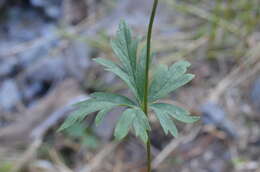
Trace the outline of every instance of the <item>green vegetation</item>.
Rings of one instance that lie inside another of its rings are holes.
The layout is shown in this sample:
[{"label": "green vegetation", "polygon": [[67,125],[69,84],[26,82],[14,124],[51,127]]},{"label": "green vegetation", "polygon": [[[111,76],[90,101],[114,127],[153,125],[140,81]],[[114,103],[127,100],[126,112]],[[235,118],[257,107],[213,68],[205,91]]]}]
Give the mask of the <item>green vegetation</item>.
[{"label": "green vegetation", "polygon": [[132,32],[127,24],[123,21],[120,23],[116,38],[111,43],[112,48],[119,61],[117,64],[107,59],[99,58],[95,59],[95,61],[105,67],[106,70],[112,72],[125,82],[125,83],[131,91],[134,97],[133,99],[120,95],[112,93],[97,92],[90,95],[91,98],[85,101],[76,104],[77,110],[70,115],[59,129],[61,131],[81,122],[90,114],[94,112],[98,112],[95,121],[98,126],[106,114],[114,108],[121,106],[125,107],[126,109],[119,119],[115,128],[114,135],[117,140],[120,140],[126,137],[132,127],[133,128],[137,137],[147,144],[147,171],[151,172],[150,133],[151,129],[149,121],[149,110],[153,110],[155,113],[165,133],[166,134],[170,133],[177,138],[178,133],[177,129],[173,121],[173,119],[186,123],[191,123],[197,121],[199,117],[190,116],[189,112],[179,107],[170,104],[158,103],[159,100],[166,97],[173,91],[189,82],[193,79],[194,75],[185,73],[190,65],[187,61],[181,61],[176,63],[169,67],[165,65],[159,65],[154,68],[156,68],[151,77],[149,76],[151,63],[151,57],[150,53],[152,28],[158,2],[158,0],[154,0],[154,3],[149,26],[147,40],[147,44],[139,53],[138,45],[140,40],[132,37]]},{"label": "green vegetation", "polygon": [[1,162],[0,165],[0,172],[11,172],[13,168],[13,167],[12,163],[8,162]]}]

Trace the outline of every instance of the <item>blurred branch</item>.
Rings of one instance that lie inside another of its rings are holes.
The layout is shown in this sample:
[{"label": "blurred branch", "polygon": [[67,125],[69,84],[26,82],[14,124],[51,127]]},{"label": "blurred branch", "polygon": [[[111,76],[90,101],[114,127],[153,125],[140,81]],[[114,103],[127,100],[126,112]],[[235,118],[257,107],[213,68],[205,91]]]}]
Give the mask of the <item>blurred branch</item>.
[{"label": "blurred branch", "polygon": [[189,13],[201,18],[209,21],[210,22],[215,23],[221,27],[241,37],[243,37],[245,34],[242,29],[234,24],[231,23],[222,18],[217,16],[218,15],[213,14],[193,5],[190,5],[186,3],[178,3],[174,0],[165,0],[167,3],[176,9],[179,10],[183,12]]},{"label": "blurred branch", "polygon": [[37,138],[39,139],[35,139],[32,143],[27,149],[25,152],[19,159],[16,163],[14,169],[11,171],[16,172],[20,172],[22,168],[23,168],[26,163],[27,163],[33,158],[37,151],[40,146],[41,146],[42,142],[42,138]]},{"label": "blurred branch", "polygon": [[194,129],[193,130],[189,135],[185,136],[180,136],[180,137],[176,139],[172,139],[172,141],[167,145],[165,147],[154,159],[152,163],[152,168],[154,169],[158,168],[161,163],[177,148],[180,144],[184,144],[189,142],[193,140],[198,134],[200,130],[200,127]]},{"label": "blurred branch", "polygon": [[[212,102],[217,102],[219,98],[225,91],[227,89],[234,86],[238,85],[248,78],[253,75],[258,71],[260,70],[260,43],[259,43],[249,51],[244,59],[245,59],[241,64],[234,69],[224,78],[220,81],[214,89],[212,89],[209,95],[209,100],[214,101]],[[250,68],[249,72],[243,72],[245,69],[249,69]]]},{"label": "blurred branch", "polygon": [[56,167],[58,168],[60,172],[74,172],[66,166],[62,161],[59,156],[56,150],[54,149],[53,149],[49,151],[49,154],[52,160],[56,163]]},{"label": "blurred branch", "polygon": [[98,153],[97,154],[91,161],[90,163],[89,163],[80,170],[79,172],[94,172],[99,166],[100,168],[100,164],[102,164],[102,162],[106,157],[107,156],[113,152],[117,146],[119,144],[114,142],[113,142],[111,143],[110,143],[104,146],[104,148]]}]

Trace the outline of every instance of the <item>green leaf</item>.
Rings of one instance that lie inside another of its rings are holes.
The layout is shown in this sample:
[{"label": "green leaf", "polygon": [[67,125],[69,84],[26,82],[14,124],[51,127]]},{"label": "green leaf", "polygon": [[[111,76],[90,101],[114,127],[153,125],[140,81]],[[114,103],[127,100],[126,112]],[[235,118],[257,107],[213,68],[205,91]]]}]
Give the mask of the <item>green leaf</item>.
[{"label": "green leaf", "polygon": [[103,120],[106,114],[110,111],[111,111],[111,109],[115,106],[111,106],[111,107],[106,108],[102,110],[100,110],[95,119],[95,123],[97,127]]},{"label": "green leaf", "polygon": [[134,109],[128,109],[126,110],[125,110],[118,121],[116,126],[115,128],[114,135],[117,140],[121,140],[122,139],[127,135],[130,128],[135,117],[136,116],[135,111]]},{"label": "green leaf", "polygon": [[190,74],[185,74],[185,73],[190,65],[187,61],[181,61],[174,64],[173,64],[168,70],[166,66],[162,65],[156,70],[153,80],[149,89],[150,96],[149,97],[149,102],[153,102],[168,95],[169,93],[182,86],[186,84],[194,78],[194,75]]},{"label": "green leaf", "polygon": [[189,68],[191,64],[187,61],[181,61],[174,63],[169,69],[169,73],[173,75],[172,76],[173,78],[177,78],[183,74],[186,73],[188,66]]},{"label": "green leaf", "polygon": [[71,137],[75,137],[73,138],[78,137],[82,137],[84,136],[86,127],[82,124],[75,124],[73,125],[69,128],[64,131]]},{"label": "green leaf", "polygon": [[101,101],[106,101],[112,103],[113,103],[124,106],[128,106],[133,107],[131,106],[136,106],[136,105],[133,101],[126,97],[118,94],[110,93],[100,92],[96,92],[90,95],[90,96],[95,99]]},{"label": "green leaf", "polygon": [[128,75],[129,81],[135,89],[135,96],[139,103],[140,104],[143,99],[144,87],[143,83],[145,78],[144,77],[145,71],[144,73],[146,54],[146,48],[144,48],[139,59],[139,61],[137,61],[137,53],[138,45],[140,40],[138,39],[133,39],[132,37],[131,30],[127,24],[123,21],[121,21],[117,33],[115,40],[111,41],[111,45],[114,52],[121,63],[121,65],[124,69],[125,73]]},{"label": "green leaf", "polygon": [[167,135],[170,132],[174,137],[178,137],[178,131],[174,123],[169,115],[169,114],[162,110],[158,108],[153,107],[153,109],[155,112],[155,114],[161,125],[163,129],[165,134]]},{"label": "green leaf", "polygon": [[[142,102],[144,97],[146,65],[147,47],[144,47],[141,51],[140,56],[137,58],[138,45],[140,40],[132,38],[131,28],[123,21],[121,21],[115,39],[111,41],[112,48],[120,63],[117,64],[107,59],[97,58],[93,60],[104,66],[106,70],[112,72],[127,84],[129,88],[133,93],[137,101],[136,102],[124,96],[116,94],[100,92],[91,94],[91,99],[76,104],[76,109],[65,121],[59,129],[59,131],[63,130],[81,122],[85,117],[94,112],[98,112],[95,121],[97,125],[103,120],[106,114],[116,106],[127,106],[128,109],[125,110],[117,122],[114,133],[115,137],[119,140],[124,138],[128,133],[131,127],[133,128],[136,136],[140,138],[146,144],[148,140],[148,133],[151,130],[148,117],[140,107],[148,102]],[[195,76],[190,74],[185,74],[190,64],[184,60],[180,62],[176,63],[169,67],[163,65],[159,66],[154,75],[149,88],[149,102],[153,102],[168,95],[171,92],[190,81]],[[200,118],[190,116],[188,112],[176,106],[162,103],[150,104],[150,106],[156,113],[156,115],[166,135],[170,132],[173,136],[177,136],[178,132],[173,120],[173,118],[183,122],[189,123],[197,121]],[[76,133],[79,135],[83,133]]]},{"label": "green leaf", "polygon": [[94,60],[94,61],[106,67],[106,70],[112,72],[118,76],[118,77],[124,81],[133,93],[134,94],[136,98],[138,98],[138,94],[136,89],[135,87],[135,83],[132,81],[130,79],[127,73],[123,71],[120,67],[113,62],[109,60],[101,58],[97,58],[95,59]]},{"label": "green leaf", "polygon": [[148,135],[147,132],[151,130],[149,123],[149,121],[147,117],[141,109],[135,109],[136,116],[133,122],[133,126],[137,137],[140,137],[143,142],[146,143],[147,143],[148,139]]},{"label": "green leaf", "polygon": [[178,88],[186,84],[191,81],[194,77],[194,75],[192,74],[185,74],[180,77],[174,80],[170,80],[166,86],[154,97],[156,100],[161,98],[165,97]]},{"label": "green leaf", "polygon": [[131,65],[134,65],[136,60],[135,56],[130,56],[137,52],[136,51],[135,46],[136,42],[133,43],[131,33],[131,31],[128,25],[123,21],[121,21],[119,25],[119,30],[118,28],[116,39],[111,41],[111,46],[113,50],[117,57],[120,61],[126,70],[129,75],[133,78],[134,78],[134,72],[135,68]]},{"label": "green leaf", "polygon": [[167,83],[168,82],[170,77],[168,71],[168,67],[165,65],[160,64],[155,71],[153,79],[151,83],[151,85],[149,89],[150,97],[148,98],[152,101],[158,92],[160,92],[161,88],[162,90],[163,88]]},{"label": "green leaf", "polygon": [[138,60],[137,68],[136,70],[135,77],[136,81],[135,81],[138,94],[138,95],[141,101],[142,100],[143,100],[144,93],[145,79],[145,73],[146,57],[146,47],[142,49],[140,56]]},{"label": "green leaf", "polygon": [[99,144],[99,142],[98,138],[94,135],[90,133],[88,133],[82,138],[81,143],[82,145],[92,149],[94,149],[98,148]]},{"label": "green leaf", "polygon": [[76,105],[80,108],[70,114],[62,125],[58,130],[59,131],[61,131],[70,127],[74,124],[77,123],[81,122],[85,117],[91,113],[98,111],[102,109],[110,108],[112,106],[117,106],[117,104],[108,102],[100,101],[92,99],[88,99],[88,100],[81,102],[78,104]]},{"label": "green leaf", "polygon": [[98,92],[90,95],[93,98],[78,103],[75,105],[78,109],[71,114],[66,120],[60,128],[59,131],[63,130],[67,128],[76,123],[78,123],[82,121],[88,114],[98,111],[100,111],[96,118],[96,122],[98,125],[110,109],[111,110],[114,106],[124,106],[135,107],[136,105],[133,101],[126,97],[121,95],[110,93]]},{"label": "green leaf", "polygon": [[66,129],[73,125],[73,124],[81,122],[88,114],[98,111],[100,111],[97,116],[95,120],[97,125],[99,124],[107,113],[109,111],[114,107],[117,106],[123,106],[136,107],[136,105],[133,101],[126,97],[121,95],[111,93],[97,92],[90,95],[93,98],[78,103],[75,105],[78,109],[71,114],[66,120],[60,128],[59,131]]},{"label": "green leaf", "polygon": [[135,71],[137,64],[137,52],[139,41],[139,39],[136,39],[132,40],[132,41],[130,45],[130,51],[129,53],[130,61],[133,72]]},{"label": "green leaf", "polygon": [[156,109],[164,112],[170,115],[177,120],[186,123],[192,123],[197,121],[201,118],[194,116],[190,116],[190,113],[187,111],[177,106],[169,104],[161,103],[157,103],[150,105],[150,107],[155,110]]},{"label": "green leaf", "polygon": [[131,108],[124,111],[124,112],[117,123],[114,134],[117,140],[120,140],[124,138],[128,133],[131,126],[134,128],[136,136],[141,138],[140,139],[145,143],[146,143],[148,139],[147,131],[149,131],[151,130],[148,119],[144,113],[140,108]]}]

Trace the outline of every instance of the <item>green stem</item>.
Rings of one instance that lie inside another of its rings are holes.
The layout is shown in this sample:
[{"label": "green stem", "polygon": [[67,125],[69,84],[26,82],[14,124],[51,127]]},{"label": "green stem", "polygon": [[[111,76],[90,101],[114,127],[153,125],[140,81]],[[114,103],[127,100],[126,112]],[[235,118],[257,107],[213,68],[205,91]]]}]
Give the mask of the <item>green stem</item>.
[{"label": "green stem", "polygon": [[150,134],[148,131],[148,139],[146,147],[147,145],[147,172],[151,172],[151,161],[152,163],[151,156],[151,141]]},{"label": "green stem", "polygon": [[[145,82],[143,104],[143,109],[144,113],[148,116],[148,96],[149,78],[150,56],[151,40],[153,25],[156,12],[158,3],[158,0],[154,0],[153,5],[152,13],[151,14],[150,21],[148,29],[147,42],[147,48],[145,72]],[[150,134],[148,131],[148,137],[147,146],[147,172],[151,172],[151,141]]]}]

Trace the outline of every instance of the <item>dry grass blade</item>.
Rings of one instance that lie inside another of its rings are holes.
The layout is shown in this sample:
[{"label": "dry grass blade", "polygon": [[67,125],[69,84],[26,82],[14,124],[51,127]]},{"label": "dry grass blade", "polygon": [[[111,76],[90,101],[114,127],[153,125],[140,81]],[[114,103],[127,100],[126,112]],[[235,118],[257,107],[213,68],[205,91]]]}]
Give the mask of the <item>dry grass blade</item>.
[{"label": "dry grass blade", "polygon": [[[190,40],[186,41],[190,43],[187,43],[185,41],[185,48],[184,50],[180,50],[180,52],[169,54],[171,55],[166,56],[159,61],[163,64],[170,64],[174,61],[181,59],[184,59],[182,58],[186,57],[199,48],[204,45],[208,42],[208,38],[204,37],[198,39],[193,41],[194,40]],[[171,45],[174,43],[169,44]]]},{"label": "dry grass blade", "polygon": [[242,29],[237,26],[236,25],[229,22],[224,19],[217,16],[200,8],[190,5],[186,3],[177,3],[174,1],[165,0],[166,2],[167,3],[175,8],[176,8],[187,13],[189,13],[201,18],[209,21],[210,22],[218,24],[221,27],[229,31],[230,32],[235,34],[241,37],[243,37],[245,34]]},{"label": "dry grass blade", "polygon": [[15,164],[16,164],[13,170],[11,171],[14,172],[20,172],[21,170],[26,164],[27,163],[31,160],[36,153],[38,149],[41,145],[42,143],[42,139],[38,139],[40,138],[36,139],[35,139],[25,152],[19,159]]},{"label": "dry grass blade", "polygon": [[189,135],[185,136],[181,136],[177,139],[172,139],[172,141],[157,155],[154,159],[152,163],[152,167],[153,169],[157,169],[162,162],[181,144],[183,144],[192,141],[198,134],[201,128],[201,127],[196,128]]},{"label": "dry grass blade", "polygon": [[61,172],[74,172],[66,166],[62,161],[59,156],[56,150],[53,149],[49,151],[49,154],[51,158],[56,164],[56,168]]},{"label": "dry grass blade", "polygon": [[[259,69],[260,61],[259,63],[260,55],[259,57],[260,43],[253,48],[251,50],[245,58],[244,62],[234,69],[224,78],[219,82],[217,86],[213,89],[209,95],[209,100],[214,101],[212,102],[217,102],[220,96],[224,93],[227,88],[232,87],[239,84],[245,80],[249,77],[255,74]],[[245,72],[245,73],[241,72],[246,68],[248,68],[250,67],[251,68],[250,72]],[[255,63],[254,67],[251,66]]]},{"label": "dry grass blade", "polygon": [[112,142],[112,143],[105,145],[102,150],[98,153],[97,154],[91,161],[90,163],[89,163],[80,170],[78,171],[81,172],[96,172],[94,171],[101,166],[99,165],[103,163],[102,162],[106,157],[107,156],[112,152],[114,151],[118,144],[119,143],[116,143]]}]

